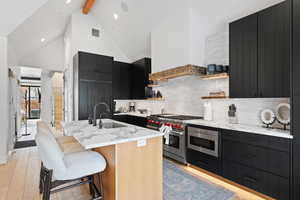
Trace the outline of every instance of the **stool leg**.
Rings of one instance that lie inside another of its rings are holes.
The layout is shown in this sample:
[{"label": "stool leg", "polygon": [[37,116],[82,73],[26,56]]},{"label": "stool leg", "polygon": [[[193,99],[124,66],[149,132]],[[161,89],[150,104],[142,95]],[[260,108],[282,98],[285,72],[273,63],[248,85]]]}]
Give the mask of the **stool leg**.
[{"label": "stool leg", "polygon": [[43,188],[44,186],[43,199],[44,200],[50,200],[51,187],[52,179],[52,172],[53,174],[52,170],[45,170],[44,168],[44,177],[45,175],[44,179],[45,177]]},{"label": "stool leg", "polygon": [[41,195],[43,192],[44,178],[44,170],[43,165],[41,162],[40,176],[39,187],[39,191]]},{"label": "stool leg", "polygon": [[103,184],[102,173],[98,173],[98,176],[100,184],[100,193],[103,200],[104,198],[104,189]]},{"label": "stool leg", "polygon": [[89,183],[90,195],[91,193],[92,198],[95,198],[95,192],[93,184],[94,182],[94,177],[93,176],[89,176],[88,178],[90,182]]}]

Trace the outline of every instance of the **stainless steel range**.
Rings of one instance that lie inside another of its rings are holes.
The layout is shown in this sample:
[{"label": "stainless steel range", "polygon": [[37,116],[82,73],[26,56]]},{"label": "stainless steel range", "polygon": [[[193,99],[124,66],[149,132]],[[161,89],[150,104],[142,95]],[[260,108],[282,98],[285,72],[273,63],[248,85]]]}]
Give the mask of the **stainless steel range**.
[{"label": "stainless steel range", "polygon": [[188,120],[198,119],[202,119],[202,117],[196,116],[182,115],[166,114],[162,114],[160,115],[152,115],[148,117],[147,126],[149,128],[155,130],[159,130],[160,127],[164,125],[172,127],[172,130],[169,135],[169,142],[166,142],[166,140],[164,137],[163,146],[163,153],[165,157],[168,157],[173,159],[184,164],[186,164],[186,134],[185,129],[186,131],[186,126],[185,121]]}]

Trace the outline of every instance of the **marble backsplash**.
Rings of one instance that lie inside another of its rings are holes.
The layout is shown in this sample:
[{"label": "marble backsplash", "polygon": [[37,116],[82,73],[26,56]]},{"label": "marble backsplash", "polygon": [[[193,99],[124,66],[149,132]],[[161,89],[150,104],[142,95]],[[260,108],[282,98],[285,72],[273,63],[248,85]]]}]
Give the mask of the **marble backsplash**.
[{"label": "marble backsplash", "polygon": [[188,76],[186,77],[176,78],[160,84],[160,86],[154,89],[161,91],[165,101],[130,100],[117,100],[116,109],[123,106],[128,107],[128,103],[132,101],[136,102],[137,109],[148,109],[153,114],[161,113],[161,110],[164,109],[166,113],[185,114],[192,115],[203,116],[204,109],[203,104],[207,101],[211,102],[213,110],[213,120],[222,123],[228,122],[227,112],[229,105],[234,104],[236,105],[237,109],[238,122],[241,124],[258,125],[262,124],[259,116],[261,111],[267,108],[275,111],[277,105],[282,102],[289,103],[289,98],[262,98],[240,99],[225,99],[203,100],[200,98],[203,96],[207,96],[211,92],[224,91],[228,97],[229,91],[229,79],[206,80],[202,80],[197,76]]}]

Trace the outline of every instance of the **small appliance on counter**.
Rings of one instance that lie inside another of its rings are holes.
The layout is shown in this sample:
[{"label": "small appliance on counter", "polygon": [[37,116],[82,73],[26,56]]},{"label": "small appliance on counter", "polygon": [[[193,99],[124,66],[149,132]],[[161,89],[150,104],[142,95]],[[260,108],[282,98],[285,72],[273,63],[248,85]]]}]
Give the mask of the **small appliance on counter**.
[{"label": "small appliance on counter", "polygon": [[228,116],[229,118],[229,123],[234,124],[238,124],[237,112],[237,108],[236,108],[235,104],[233,104],[229,106]]},{"label": "small appliance on counter", "polygon": [[136,102],[129,102],[129,112],[135,112],[136,110]]}]

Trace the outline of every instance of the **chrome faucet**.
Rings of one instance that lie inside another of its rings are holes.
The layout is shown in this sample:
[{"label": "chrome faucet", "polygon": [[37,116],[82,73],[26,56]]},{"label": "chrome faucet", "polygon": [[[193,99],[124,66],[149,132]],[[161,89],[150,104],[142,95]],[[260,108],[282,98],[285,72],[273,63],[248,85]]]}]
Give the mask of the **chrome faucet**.
[{"label": "chrome faucet", "polygon": [[[99,105],[104,105],[106,108],[106,112],[108,113],[110,112],[110,108],[109,108],[108,104],[107,104],[103,102],[99,103],[94,106],[93,117],[93,126],[97,126],[97,120],[96,116],[97,108]],[[102,128],[102,122],[101,117],[102,119],[102,114],[100,114],[100,117],[99,128]]]}]

